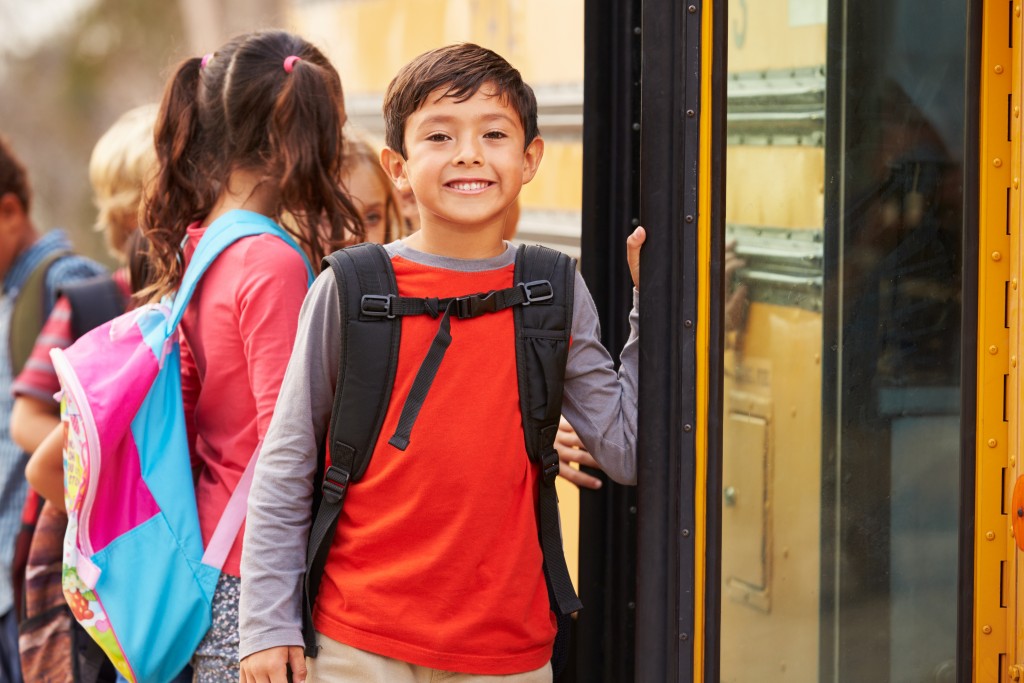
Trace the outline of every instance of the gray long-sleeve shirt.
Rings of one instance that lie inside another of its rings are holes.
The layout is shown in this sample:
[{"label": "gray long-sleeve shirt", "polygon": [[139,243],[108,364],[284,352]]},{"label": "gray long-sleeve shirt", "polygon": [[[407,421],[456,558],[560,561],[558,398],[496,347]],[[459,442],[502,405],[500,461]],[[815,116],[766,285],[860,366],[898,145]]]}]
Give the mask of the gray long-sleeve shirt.
[{"label": "gray long-sleeve shirt", "polygon": [[[311,514],[311,500],[318,444],[324,440],[329,423],[340,356],[340,321],[335,278],[328,270],[313,283],[300,315],[298,334],[271,423],[258,462],[249,501],[242,561],[242,595],[240,609],[240,657],[275,646],[301,645],[301,586]],[[637,379],[638,346],[637,294],[634,289],[634,308],[630,315],[631,335],[621,354],[621,367],[616,373],[611,357],[600,342],[599,322],[595,305],[580,275],[576,276],[572,338],[565,375],[563,413],[602,468],[615,481],[632,485],[636,476]],[[478,260],[455,259],[418,252],[397,241],[387,246],[388,253],[431,267],[459,271],[485,271],[506,267],[515,261],[515,247],[510,244],[500,256]]]}]

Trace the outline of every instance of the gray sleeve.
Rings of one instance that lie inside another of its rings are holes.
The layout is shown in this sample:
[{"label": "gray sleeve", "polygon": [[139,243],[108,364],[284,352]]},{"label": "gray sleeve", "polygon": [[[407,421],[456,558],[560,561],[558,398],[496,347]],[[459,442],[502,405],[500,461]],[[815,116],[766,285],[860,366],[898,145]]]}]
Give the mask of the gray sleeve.
[{"label": "gray sleeve", "polygon": [[308,530],[311,523],[312,488],[316,465],[317,445],[324,441],[330,416],[339,360],[340,320],[336,283],[330,269],[319,276],[308,293],[301,310],[296,340],[280,390],[273,417],[258,459],[248,505],[241,566],[240,633],[239,658],[272,647],[286,645],[302,645],[301,626],[301,583],[304,575]]},{"label": "gray sleeve", "polygon": [[633,308],[629,316],[630,335],[620,355],[620,369],[616,372],[611,356],[601,343],[599,322],[596,307],[582,277],[577,273],[575,289],[572,340],[567,363],[562,413],[574,428],[587,449],[614,481],[624,484],[636,484],[637,402],[638,398],[639,294],[633,289]]}]

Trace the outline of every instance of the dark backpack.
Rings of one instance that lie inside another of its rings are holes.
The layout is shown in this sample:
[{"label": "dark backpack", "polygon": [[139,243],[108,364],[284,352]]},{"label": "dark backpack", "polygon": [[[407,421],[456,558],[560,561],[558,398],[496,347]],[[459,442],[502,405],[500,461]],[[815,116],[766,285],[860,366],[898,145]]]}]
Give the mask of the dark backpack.
[{"label": "dark backpack", "polygon": [[349,484],[358,482],[365,473],[385,417],[396,372],[401,328],[399,316],[427,314],[441,319],[438,332],[416,376],[390,444],[405,450],[412,427],[451,339],[449,317],[468,318],[513,308],[519,396],[527,454],[543,468],[539,489],[539,534],[552,609],[558,617],[558,631],[552,661],[556,676],[568,658],[567,641],[571,613],[583,608],[571,584],[562,548],[555,485],[560,463],[554,444],[560,418],[564,377],[572,327],[575,260],[557,251],[538,246],[519,246],[516,256],[512,288],[448,299],[400,297],[388,252],[378,244],[362,244],[330,254],[323,262],[333,270],[338,288],[343,343],[329,431],[331,466],[325,470],[325,446],[319,452],[313,498],[313,522],[310,533],[304,589],[303,633],[306,657],[317,657],[312,610]]}]

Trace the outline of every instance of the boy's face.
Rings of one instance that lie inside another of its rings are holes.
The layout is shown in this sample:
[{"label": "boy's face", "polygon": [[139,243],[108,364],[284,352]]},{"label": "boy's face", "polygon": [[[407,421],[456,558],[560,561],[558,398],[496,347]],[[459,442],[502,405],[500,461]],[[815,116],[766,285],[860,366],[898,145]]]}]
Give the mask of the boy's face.
[{"label": "boy's face", "polygon": [[4,277],[18,255],[31,241],[30,222],[20,199],[11,192],[0,195],[0,281]]},{"label": "boy's face", "polygon": [[449,97],[441,97],[445,89],[435,90],[407,120],[405,126],[406,159],[392,150],[386,150],[383,159],[386,167],[401,189],[406,182],[411,188],[418,203],[422,229],[435,225],[450,229],[475,231],[494,229],[501,235],[507,211],[517,198],[522,186],[534,177],[543,154],[543,141],[538,137],[525,146],[523,127],[518,112],[486,84],[466,101],[458,102]]}]

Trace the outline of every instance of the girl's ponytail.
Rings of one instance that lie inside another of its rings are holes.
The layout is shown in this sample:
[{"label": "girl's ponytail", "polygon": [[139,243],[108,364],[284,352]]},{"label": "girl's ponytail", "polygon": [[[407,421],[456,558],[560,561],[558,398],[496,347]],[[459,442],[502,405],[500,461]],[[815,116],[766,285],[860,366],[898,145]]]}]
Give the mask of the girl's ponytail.
[{"label": "girl's ponytail", "polygon": [[155,142],[158,164],[157,173],[147,189],[141,227],[150,243],[152,278],[149,285],[138,294],[141,299],[155,299],[177,288],[183,271],[181,245],[187,226],[205,215],[212,202],[211,191],[202,169],[202,130],[199,112],[199,94],[202,59],[193,57],[181,63],[166,88],[155,126]]},{"label": "girl's ponytail", "polygon": [[364,231],[358,212],[340,186],[343,146],[342,129],[344,121],[342,88],[337,73],[315,49],[309,46],[302,55],[289,55],[282,64],[283,84],[274,103],[269,122],[270,156],[277,166],[282,208],[293,215],[299,226],[298,238],[304,242],[314,263],[319,263],[325,254],[355,239],[361,241]]}]

